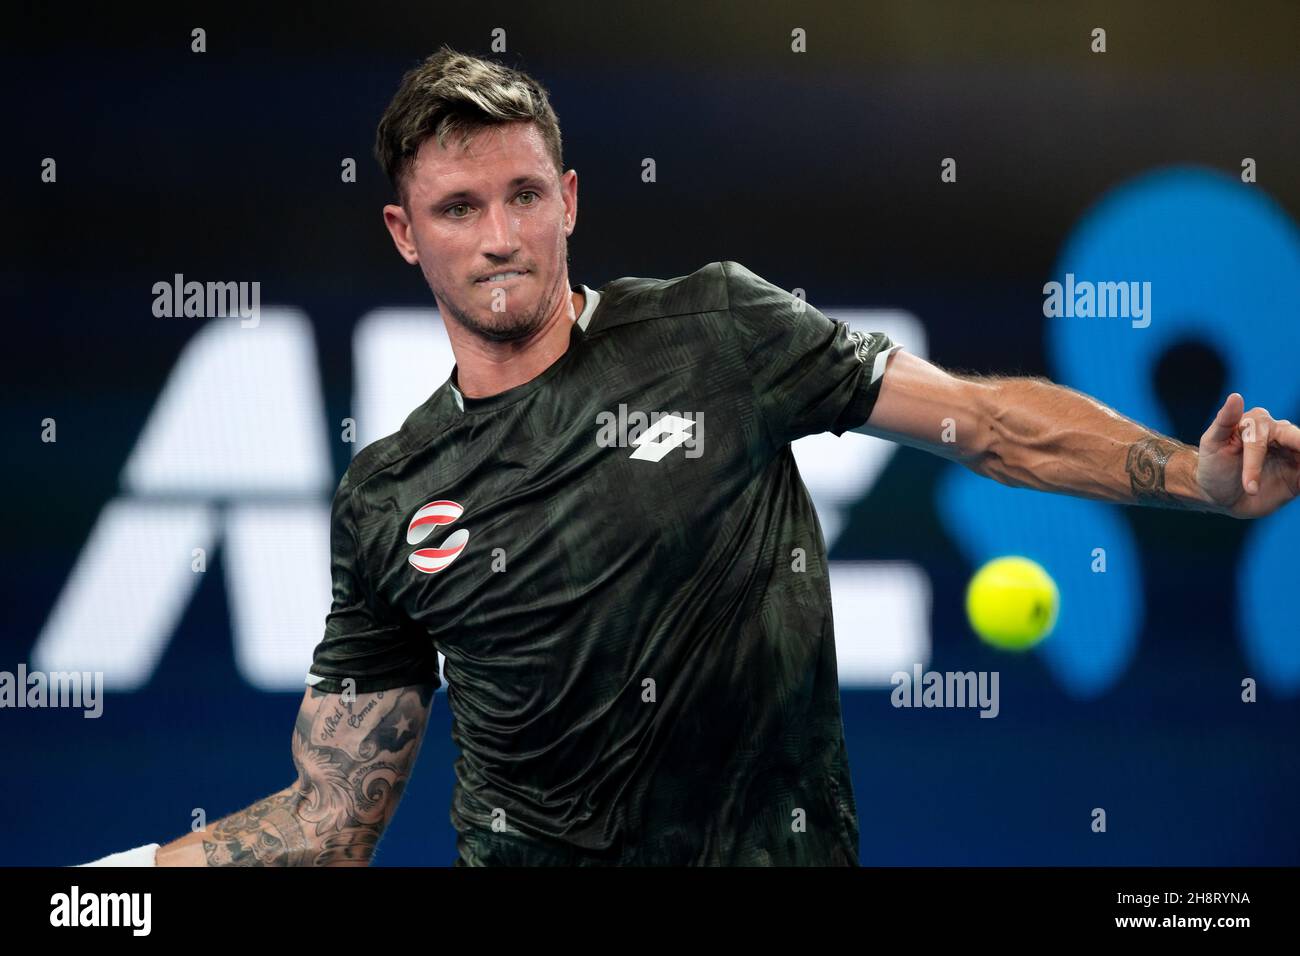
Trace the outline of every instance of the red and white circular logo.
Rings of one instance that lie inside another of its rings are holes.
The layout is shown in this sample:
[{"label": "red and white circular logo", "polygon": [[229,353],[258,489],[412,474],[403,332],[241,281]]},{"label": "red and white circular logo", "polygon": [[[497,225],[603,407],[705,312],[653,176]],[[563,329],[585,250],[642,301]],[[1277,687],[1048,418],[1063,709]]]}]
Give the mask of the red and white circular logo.
[{"label": "red and white circular logo", "polygon": [[[417,544],[425,539],[438,527],[452,523],[460,517],[464,509],[459,503],[447,500],[436,500],[419,508],[408,525],[406,539],[408,544]],[[461,529],[452,533],[437,547],[418,549],[409,556],[408,561],[415,568],[424,573],[434,573],[445,568],[453,562],[464,549],[469,537],[469,530]]]}]

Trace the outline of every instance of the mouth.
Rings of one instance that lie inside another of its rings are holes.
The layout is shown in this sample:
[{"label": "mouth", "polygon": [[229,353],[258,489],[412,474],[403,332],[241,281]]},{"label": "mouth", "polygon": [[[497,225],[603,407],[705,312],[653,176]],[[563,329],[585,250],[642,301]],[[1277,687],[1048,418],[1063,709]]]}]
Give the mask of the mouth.
[{"label": "mouth", "polygon": [[531,273],[527,270],[505,270],[494,273],[475,279],[475,284],[492,285],[500,285],[510,283],[523,278]]}]

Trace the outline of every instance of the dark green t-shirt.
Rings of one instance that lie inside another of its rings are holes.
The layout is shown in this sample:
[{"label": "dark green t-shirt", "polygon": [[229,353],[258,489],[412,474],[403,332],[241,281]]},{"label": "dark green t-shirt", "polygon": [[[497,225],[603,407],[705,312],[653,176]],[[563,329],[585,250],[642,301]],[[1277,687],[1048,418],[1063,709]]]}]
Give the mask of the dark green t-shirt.
[{"label": "dark green t-shirt", "polygon": [[857,864],[858,823],[844,743],[824,538],[789,445],[801,435],[850,430],[869,419],[893,344],[884,334],[859,335],[732,261],[672,279],[621,278],[605,285],[572,330],[567,352],[534,379],[489,398],[466,398],[449,378],[395,433],[362,449],[339,484],[332,511],[333,604],[307,682],[332,693],[350,676],[359,692],[437,681],[437,651],[443,652],[453,739],[460,749],[451,811],[462,865],[531,862],[653,864]]}]

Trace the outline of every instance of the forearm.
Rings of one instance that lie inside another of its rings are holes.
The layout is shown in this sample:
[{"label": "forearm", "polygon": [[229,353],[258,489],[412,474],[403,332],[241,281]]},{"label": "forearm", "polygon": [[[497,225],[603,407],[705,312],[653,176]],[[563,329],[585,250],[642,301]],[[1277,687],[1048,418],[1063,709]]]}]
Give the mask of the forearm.
[{"label": "forearm", "polygon": [[1035,377],[984,379],[983,454],[966,464],[973,470],[1005,484],[1112,502],[1218,512],[1196,481],[1198,449],[1163,436],[1121,415],[1091,397]]},{"label": "forearm", "polygon": [[201,830],[193,832],[159,848],[155,859],[157,866],[293,866],[312,865],[314,855],[313,844],[309,837],[310,827],[297,814],[303,796],[296,786],[291,786],[256,803],[242,811],[226,817]]}]

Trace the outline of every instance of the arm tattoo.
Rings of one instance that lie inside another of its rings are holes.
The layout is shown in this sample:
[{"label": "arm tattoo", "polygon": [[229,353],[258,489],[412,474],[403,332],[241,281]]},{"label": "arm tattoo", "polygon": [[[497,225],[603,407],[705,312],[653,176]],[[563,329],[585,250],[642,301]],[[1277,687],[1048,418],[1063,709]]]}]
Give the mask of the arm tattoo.
[{"label": "arm tattoo", "polygon": [[321,866],[339,863],[367,863],[402,794],[417,752],[435,685],[425,685],[359,695],[356,708],[338,697],[312,688],[310,698],[318,703],[314,711],[306,704],[299,712],[291,744],[299,777],[293,786],[215,824],[203,843],[207,866]]},{"label": "arm tattoo", "polygon": [[1161,437],[1149,436],[1129,446],[1124,470],[1129,474],[1133,498],[1140,503],[1161,507],[1190,508],[1190,504],[1168,492],[1165,487],[1166,467],[1173,454],[1183,446]]},{"label": "arm tattoo", "polygon": [[230,815],[214,826],[210,839],[204,839],[203,845],[207,866],[244,866],[307,865],[309,848],[305,833],[294,812],[300,798],[295,793],[280,793],[267,798],[242,812]]}]

